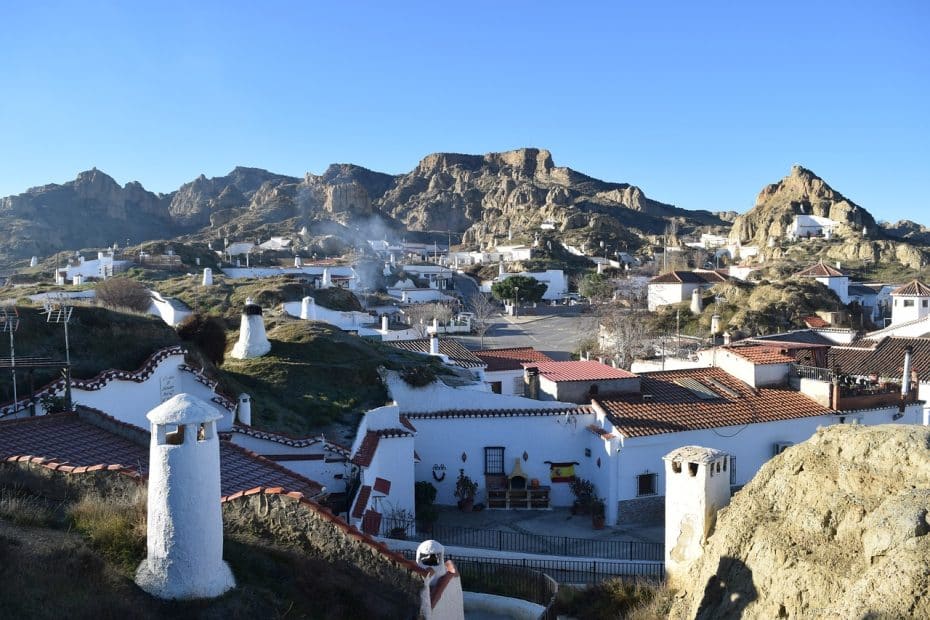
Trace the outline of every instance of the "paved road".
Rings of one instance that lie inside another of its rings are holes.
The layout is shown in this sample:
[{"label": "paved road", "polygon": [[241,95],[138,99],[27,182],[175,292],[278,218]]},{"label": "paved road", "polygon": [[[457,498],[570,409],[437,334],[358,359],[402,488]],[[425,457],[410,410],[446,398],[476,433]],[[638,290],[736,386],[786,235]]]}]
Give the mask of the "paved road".
[{"label": "paved road", "polygon": [[[533,347],[546,353],[555,360],[567,360],[576,349],[581,341],[595,334],[596,318],[589,315],[547,315],[549,316],[516,317],[498,316],[484,337],[484,348]],[[481,348],[480,339],[474,336],[460,338],[468,348]]]}]

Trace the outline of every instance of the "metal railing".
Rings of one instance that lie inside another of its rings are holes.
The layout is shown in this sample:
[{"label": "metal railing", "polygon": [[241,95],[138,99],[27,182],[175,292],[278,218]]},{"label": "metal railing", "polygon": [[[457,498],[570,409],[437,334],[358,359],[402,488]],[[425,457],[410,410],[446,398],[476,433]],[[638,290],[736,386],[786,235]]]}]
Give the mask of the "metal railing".
[{"label": "metal railing", "polygon": [[[422,539],[431,538],[439,541],[448,546],[457,546],[526,553],[617,560],[650,561],[664,562],[664,544],[637,541],[597,540],[557,536],[540,535],[516,532],[459,527],[434,524],[430,532],[420,532],[416,537]],[[385,531],[385,535],[390,536],[389,532]]]},{"label": "metal railing", "polygon": [[795,364],[791,364],[790,369],[793,376],[801,378],[829,382],[833,382],[834,374],[831,370],[817,367]]}]

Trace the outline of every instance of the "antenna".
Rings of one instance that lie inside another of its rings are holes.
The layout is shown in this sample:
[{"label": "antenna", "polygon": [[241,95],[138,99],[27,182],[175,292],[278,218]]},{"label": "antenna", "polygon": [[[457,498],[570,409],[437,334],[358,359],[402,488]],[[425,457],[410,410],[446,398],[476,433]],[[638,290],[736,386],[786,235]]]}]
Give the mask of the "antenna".
[{"label": "antenna", "polygon": [[15,357],[14,332],[18,329],[20,322],[18,312],[15,306],[5,306],[0,309],[0,332],[8,332],[10,336],[10,353],[11,371],[13,387],[13,399],[14,409],[18,401],[17,386],[17,382],[15,370]]},{"label": "antenna", "polygon": [[65,378],[66,382],[65,389],[66,409],[71,412],[71,373],[68,325],[73,311],[73,307],[70,303],[70,299],[63,295],[53,297],[49,296],[42,305],[47,318],[47,323],[61,323],[64,327],[65,349],[66,357]]}]

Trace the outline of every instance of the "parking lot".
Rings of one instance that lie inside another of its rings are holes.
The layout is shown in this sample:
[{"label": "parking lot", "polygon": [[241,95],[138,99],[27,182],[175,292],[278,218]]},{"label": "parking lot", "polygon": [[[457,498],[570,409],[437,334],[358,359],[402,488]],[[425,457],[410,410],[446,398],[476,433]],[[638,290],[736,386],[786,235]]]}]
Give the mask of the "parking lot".
[{"label": "parking lot", "polygon": [[[497,316],[485,335],[483,348],[533,347],[544,352],[557,361],[570,359],[570,354],[577,349],[580,342],[596,335],[597,320],[592,314],[581,314],[579,306],[579,310],[561,314],[524,315],[515,317]],[[466,346],[473,349],[482,348],[480,340],[476,335],[460,338]],[[546,311],[540,307],[539,312]]]}]

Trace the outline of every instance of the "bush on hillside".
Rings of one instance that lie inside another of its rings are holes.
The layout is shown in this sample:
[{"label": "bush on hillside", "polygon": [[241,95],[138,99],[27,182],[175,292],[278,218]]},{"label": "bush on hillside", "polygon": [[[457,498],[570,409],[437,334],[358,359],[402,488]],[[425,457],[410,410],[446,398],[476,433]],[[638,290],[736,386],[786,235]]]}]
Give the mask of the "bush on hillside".
[{"label": "bush on hillside", "polygon": [[183,341],[194,343],[212,362],[218,366],[222,365],[225,353],[226,341],[226,327],[218,317],[194,313],[183,320],[177,327],[177,332]]},{"label": "bush on hillside", "polygon": [[95,287],[96,298],[104,307],[127,309],[139,312],[147,312],[152,304],[150,292],[140,283],[129,278],[121,277],[114,277],[103,281]]}]

